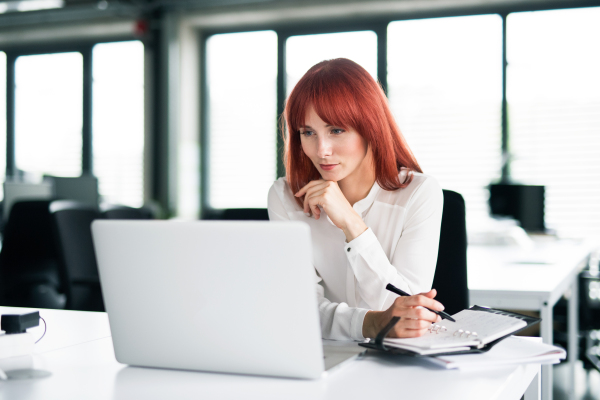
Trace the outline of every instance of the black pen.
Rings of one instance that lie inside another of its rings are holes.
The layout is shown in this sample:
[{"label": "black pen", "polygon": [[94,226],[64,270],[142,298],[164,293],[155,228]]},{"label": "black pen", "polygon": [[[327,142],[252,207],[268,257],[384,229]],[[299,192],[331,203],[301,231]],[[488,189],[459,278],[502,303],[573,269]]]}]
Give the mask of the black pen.
[{"label": "black pen", "polygon": [[[392,292],[401,296],[412,296],[391,284],[386,285],[386,289]],[[443,319],[447,319],[453,322],[456,322],[451,316],[443,311],[438,311],[430,309],[431,308],[423,307],[430,311],[438,315]]]}]

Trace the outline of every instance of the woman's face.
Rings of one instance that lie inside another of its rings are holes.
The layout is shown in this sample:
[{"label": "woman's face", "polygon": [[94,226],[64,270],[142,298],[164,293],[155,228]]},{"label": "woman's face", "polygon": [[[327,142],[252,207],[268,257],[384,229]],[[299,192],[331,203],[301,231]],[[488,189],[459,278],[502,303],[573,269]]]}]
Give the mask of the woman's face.
[{"label": "woman's face", "polygon": [[330,125],[321,119],[311,105],[305,117],[305,126],[300,129],[301,142],[304,153],[311,159],[323,179],[338,182],[352,175],[360,176],[372,168],[369,161],[370,150],[366,140],[357,132],[351,128],[347,129]]}]

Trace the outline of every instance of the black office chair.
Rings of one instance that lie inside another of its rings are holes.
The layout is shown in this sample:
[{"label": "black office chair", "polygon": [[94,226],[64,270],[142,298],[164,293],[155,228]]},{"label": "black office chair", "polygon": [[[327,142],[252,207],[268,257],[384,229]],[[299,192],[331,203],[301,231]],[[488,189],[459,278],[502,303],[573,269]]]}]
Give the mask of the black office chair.
[{"label": "black office chair", "polygon": [[153,211],[149,208],[145,207],[137,208],[121,205],[109,204],[104,204],[100,206],[101,214],[102,218],[109,219],[154,219],[156,218]]},{"label": "black office chair", "polygon": [[66,308],[71,310],[94,311],[104,311],[104,307],[91,232],[91,224],[93,220],[101,218],[100,213],[96,208],[82,203],[66,200],[58,200],[50,203],[50,209],[54,222],[56,242],[59,250],[62,271],[65,278],[65,292],[67,297]]},{"label": "black office chair", "polygon": [[257,208],[242,208],[238,209],[225,209],[222,214],[220,220],[262,220],[269,221],[268,213],[267,209]]},{"label": "black office chair", "polygon": [[469,307],[469,297],[467,275],[467,243],[465,203],[463,197],[458,193],[448,190],[443,190],[444,201],[437,263],[432,287],[437,290],[436,300],[440,301],[445,307],[445,311],[451,315]]},{"label": "black office chair", "polygon": [[47,175],[44,175],[44,178],[52,182],[55,199],[60,199],[76,201],[89,205],[93,207],[97,207],[99,203],[99,189],[98,178],[92,175],[85,174],[78,177],[59,177]]},{"label": "black office chair", "polygon": [[33,200],[29,201],[17,201],[11,208],[4,232],[4,237],[0,254],[0,265],[1,305],[10,306],[59,309],[64,308],[66,299],[64,294],[59,265],[59,257],[54,244],[52,222],[49,210],[50,201],[44,200]]}]

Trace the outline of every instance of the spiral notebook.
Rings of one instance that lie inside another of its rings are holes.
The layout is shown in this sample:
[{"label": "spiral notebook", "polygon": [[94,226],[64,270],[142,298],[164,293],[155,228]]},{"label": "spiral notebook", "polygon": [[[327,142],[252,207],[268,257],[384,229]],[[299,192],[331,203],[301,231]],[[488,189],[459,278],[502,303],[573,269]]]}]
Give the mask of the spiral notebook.
[{"label": "spiral notebook", "polygon": [[360,344],[361,346],[400,354],[407,354],[419,356],[472,353],[485,352],[501,340],[527,327],[538,323],[540,319],[511,312],[478,306],[474,306],[453,315],[456,322],[446,320],[433,324],[423,336],[416,338],[406,338],[398,339],[385,337],[400,318],[394,317],[390,322],[376,337],[369,342]]}]

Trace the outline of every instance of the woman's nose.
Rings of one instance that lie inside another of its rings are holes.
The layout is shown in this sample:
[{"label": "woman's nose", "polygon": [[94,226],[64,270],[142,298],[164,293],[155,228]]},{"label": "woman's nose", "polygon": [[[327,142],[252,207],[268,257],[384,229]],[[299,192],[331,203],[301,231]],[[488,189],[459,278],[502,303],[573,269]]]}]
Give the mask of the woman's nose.
[{"label": "woman's nose", "polygon": [[326,138],[319,138],[318,143],[317,156],[320,158],[325,158],[332,155],[332,147],[330,141]]}]

